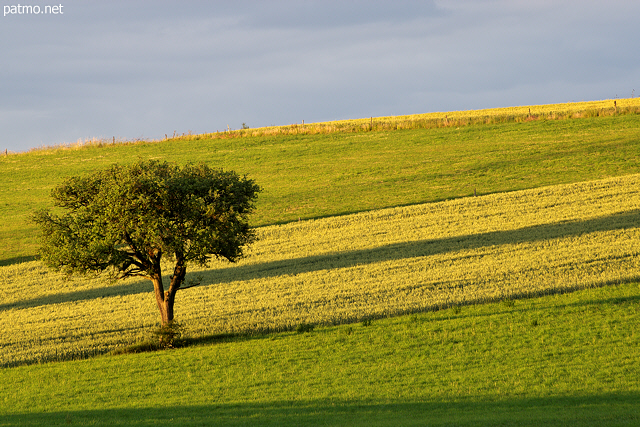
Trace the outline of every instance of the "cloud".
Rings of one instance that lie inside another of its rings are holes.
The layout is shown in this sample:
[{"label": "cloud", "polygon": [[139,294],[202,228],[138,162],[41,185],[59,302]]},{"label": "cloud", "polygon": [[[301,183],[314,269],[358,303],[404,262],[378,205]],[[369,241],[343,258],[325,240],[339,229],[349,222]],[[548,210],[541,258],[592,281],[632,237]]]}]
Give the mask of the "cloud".
[{"label": "cloud", "polygon": [[639,74],[640,33],[633,21],[640,15],[640,4],[633,2],[476,0],[472,1],[189,1],[76,1],[64,2],[64,16],[6,16],[0,28],[0,47],[6,60],[0,64],[0,124],[4,132],[2,143],[12,151],[92,137],[153,138],[176,132],[207,132],[246,124],[257,126],[436,111],[596,99],[630,95]]}]

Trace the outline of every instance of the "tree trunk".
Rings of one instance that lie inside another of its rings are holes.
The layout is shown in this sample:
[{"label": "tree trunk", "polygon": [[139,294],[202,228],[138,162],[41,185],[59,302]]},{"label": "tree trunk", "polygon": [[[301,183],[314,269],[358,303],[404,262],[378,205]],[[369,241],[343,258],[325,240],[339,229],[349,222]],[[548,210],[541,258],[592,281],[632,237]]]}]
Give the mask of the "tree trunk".
[{"label": "tree trunk", "polygon": [[165,297],[163,303],[163,308],[159,311],[161,311],[161,318],[163,326],[168,324],[173,321],[174,315],[174,309],[175,293],[171,293],[170,291],[165,291]]},{"label": "tree trunk", "polygon": [[169,291],[165,292],[164,289],[161,275],[157,275],[151,278],[154,286],[154,292],[156,300],[157,305],[160,312],[161,322],[163,326],[166,325],[173,320],[173,306],[174,298],[168,298]]},{"label": "tree trunk", "polygon": [[151,279],[154,285],[154,292],[158,308],[160,312],[161,320],[163,326],[169,324],[174,318],[174,308],[175,296],[180,287],[183,282],[186,275],[186,267],[182,259],[178,258],[170,284],[169,290],[165,291],[164,290],[161,273],[157,274]]}]

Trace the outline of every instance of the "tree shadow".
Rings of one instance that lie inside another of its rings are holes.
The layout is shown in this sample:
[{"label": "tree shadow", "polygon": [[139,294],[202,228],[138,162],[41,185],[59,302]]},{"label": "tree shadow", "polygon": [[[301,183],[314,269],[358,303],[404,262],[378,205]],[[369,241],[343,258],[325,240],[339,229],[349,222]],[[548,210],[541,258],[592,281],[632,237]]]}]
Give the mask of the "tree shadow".
[{"label": "tree shadow", "polygon": [[262,279],[280,276],[286,274],[293,275],[334,268],[345,268],[374,263],[434,255],[508,244],[517,244],[579,236],[590,233],[640,227],[640,210],[634,210],[584,221],[570,221],[526,227],[514,230],[490,232],[438,239],[433,239],[399,243],[381,246],[375,248],[341,252],[255,264],[244,265],[205,271],[199,274],[206,274],[206,284],[210,285],[242,280]]},{"label": "tree shadow", "polygon": [[[624,296],[577,301],[563,303],[553,302],[553,304],[543,305],[533,307],[529,305],[522,305],[516,304],[516,301],[531,298],[554,295],[560,295],[588,289],[602,288],[608,286],[640,283],[640,275],[635,275],[624,279],[612,281],[603,281],[590,284],[589,288],[581,286],[561,288],[548,289],[533,293],[523,293],[512,295],[510,300],[498,299],[492,301],[488,301],[484,298],[479,300],[469,299],[462,303],[467,306],[482,303],[498,303],[502,302],[506,303],[502,309],[493,311],[489,313],[481,313],[473,312],[473,314],[460,310],[437,319],[431,319],[430,322],[446,322],[452,319],[474,317],[472,318],[490,317],[504,312],[517,313],[537,312],[552,308],[557,309],[568,309],[575,308],[584,309],[590,306],[596,306],[600,307],[604,305],[635,304],[640,303],[640,295]],[[420,309],[399,313],[408,315],[426,311],[433,311],[443,308],[451,308],[451,306],[440,307]],[[462,304],[456,307],[462,308]]]},{"label": "tree shadow", "polygon": [[116,296],[129,295],[151,292],[153,291],[153,286],[149,280],[140,280],[138,281],[106,286],[100,288],[83,290],[42,296],[35,298],[2,304],[0,304],[0,310],[19,309],[29,308],[46,305],[97,299]]},{"label": "tree shadow", "polygon": [[36,256],[19,256],[21,257],[17,257],[0,260],[0,267],[23,263],[37,260],[40,257]]},{"label": "tree shadow", "polygon": [[358,426],[415,425],[444,426],[513,426],[535,427],[557,425],[590,426],[637,425],[640,421],[640,393],[635,392],[601,393],[602,394],[539,397],[475,397],[430,398],[423,400],[347,400],[341,399],[219,403],[207,405],[168,405],[144,407],[128,401],[132,408],[80,410],[3,415],[3,420],[10,425],[62,425],[66,424],[95,425],[116,425],[125,424],[167,426],[184,425],[267,426],[332,426],[353,425]]},{"label": "tree shadow", "polygon": [[[367,249],[348,251],[261,263],[235,266],[192,273],[203,277],[202,286],[214,285],[243,280],[266,279],[286,275],[294,275],[329,269],[345,268],[388,261],[427,256],[508,244],[519,244],[561,238],[580,236],[588,233],[617,230],[640,227],[640,209],[582,221],[567,221],[526,227],[514,230],[489,232],[437,239],[432,239],[398,243]],[[143,280],[135,282],[109,286],[102,288],[47,296],[0,305],[0,310],[32,307],[42,305],[84,300],[120,295],[131,295],[153,291],[150,282]]]}]

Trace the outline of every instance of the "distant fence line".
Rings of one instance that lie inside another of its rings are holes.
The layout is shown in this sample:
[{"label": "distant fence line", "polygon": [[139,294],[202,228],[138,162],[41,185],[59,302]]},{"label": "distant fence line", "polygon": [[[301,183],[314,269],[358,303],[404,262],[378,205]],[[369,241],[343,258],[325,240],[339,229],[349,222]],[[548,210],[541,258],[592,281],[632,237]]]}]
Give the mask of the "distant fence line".
[{"label": "distant fence line", "polygon": [[[473,110],[398,116],[381,117],[325,122],[296,124],[255,128],[250,128],[243,124],[243,129],[233,130],[228,126],[226,130],[194,135],[191,131],[181,134],[165,135],[164,139],[145,139],[121,140],[117,138],[81,140],[74,143],[32,148],[29,152],[56,149],[71,149],[89,146],[103,146],[121,144],[131,144],[179,140],[225,139],[234,138],[289,135],[306,135],[340,133],[353,133],[410,129],[426,129],[467,126],[471,125],[513,123],[540,120],[556,120],[632,114],[640,114],[640,98],[621,99],[586,102]],[[5,157],[10,153],[5,148]]]},{"label": "distant fence line", "polygon": [[350,133],[407,129],[426,129],[486,124],[496,124],[514,122],[524,122],[536,120],[552,120],[632,114],[640,114],[640,98],[575,103],[503,108],[440,113],[429,113],[417,115],[378,117],[359,119],[305,124],[303,119],[301,124],[232,130],[228,129],[211,133],[193,135],[189,134],[177,135],[167,139],[185,140],[216,139],[303,134],[307,135],[336,133],[341,132]]}]

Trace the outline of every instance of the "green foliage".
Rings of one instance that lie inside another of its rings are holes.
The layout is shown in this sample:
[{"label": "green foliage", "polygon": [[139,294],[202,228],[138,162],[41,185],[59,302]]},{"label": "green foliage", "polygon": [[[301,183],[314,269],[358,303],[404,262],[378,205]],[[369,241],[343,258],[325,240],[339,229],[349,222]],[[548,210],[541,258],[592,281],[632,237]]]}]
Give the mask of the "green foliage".
[{"label": "green foliage", "polygon": [[205,165],[179,167],[165,162],[147,161],[128,166],[113,165],[110,169],[85,177],[72,177],[55,188],[51,194],[57,207],[65,209],[66,213],[58,215],[42,209],[36,213],[34,219],[42,228],[41,258],[50,267],[69,273],[101,272],[109,268],[113,269],[119,278],[134,276],[152,277],[156,272],[155,268],[163,254],[177,260],[204,265],[212,255],[234,261],[243,256],[243,247],[254,241],[255,236],[248,224],[247,216],[252,210],[259,187],[251,180],[239,177],[235,173],[212,169]]},{"label": "green foliage", "polygon": [[158,339],[158,347],[161,349],[166,349],[180,347],[184,342],[183,338],[184,329],[183,325],[176,321],[172,321],[162,325],[155,330],[153,334]]},{"label": "green foliage", "polygon": [[[168,325],[173,319],[173,307],[176,293],[184,283],[188,264],[205,265],[212,256],[234,262],[243,256],[243,248],[255,240],[255,232],[249,227],[248,214],[252,212],[259,188],[254,182],[233,172],[212,169],[203,164],[180,167],[169,163],[151,160],[139,162],[129,166],[116,165],[86,177],[72,177],[53,189],[51,194],[57,207],[65,212],[59,215],[46,210],[37,211],[33,219],[41,228],[42,241],[40,253],[43,261],[50,267],[68,274],[78,274],[110,272],[115,279],[139,276],[151,279],[163,325]],[[167,258],[175,263],[168,289],[165,293],[162,275],[162,262]]]},{"label": "green foliage", "polygon": [[152,330],[152,338],[144,340],[136,344],[118,347],[109,353],[113,355],[131,354],[178,348],[184,346],[187,340],[183,337],[185,329],[183,325],[177,321],[173,320]]}]

